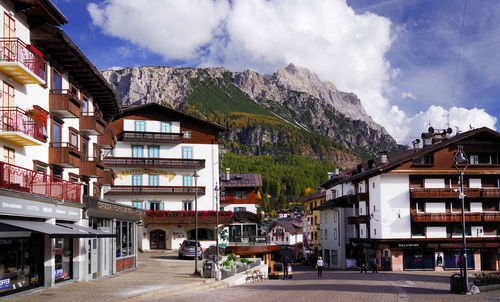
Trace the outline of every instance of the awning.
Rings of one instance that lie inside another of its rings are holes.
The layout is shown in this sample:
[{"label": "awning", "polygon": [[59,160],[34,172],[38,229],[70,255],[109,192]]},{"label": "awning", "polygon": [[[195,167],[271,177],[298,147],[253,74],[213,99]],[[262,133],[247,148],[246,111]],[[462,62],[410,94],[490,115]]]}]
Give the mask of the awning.
[{"label": "awning", "polygon": [[35,232],[49,235],[50,238],[92,238],[97,236],[91,233],[80,230],[70,229],[72,228],[63,227],[44,222],[39,221],[17,220],[0,219],[0,232],[25,231],[27,230]]},{"label": "awning", "polygon": [[94,237],[104,238],[105,237],[114,237],[117,235],[115,234],[109,233],[94,229],[87,227],[66,223],[56,223],[57,225],[75,230],[87,232],[94,235]]}]

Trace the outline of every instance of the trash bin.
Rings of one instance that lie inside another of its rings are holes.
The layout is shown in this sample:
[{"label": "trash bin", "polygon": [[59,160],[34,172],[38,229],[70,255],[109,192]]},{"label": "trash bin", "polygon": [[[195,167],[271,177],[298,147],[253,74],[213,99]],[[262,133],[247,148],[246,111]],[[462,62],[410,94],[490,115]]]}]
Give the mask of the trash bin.
[{"label": "trash bin", "polygon": [[456,273],[450,276],[450,293],[463,293],[463,279],[461,275]]},{"label": "trash bin", "polygon": [[213,278],[213,262],[210,260],[206,260],[203,264],[203,278]]}]

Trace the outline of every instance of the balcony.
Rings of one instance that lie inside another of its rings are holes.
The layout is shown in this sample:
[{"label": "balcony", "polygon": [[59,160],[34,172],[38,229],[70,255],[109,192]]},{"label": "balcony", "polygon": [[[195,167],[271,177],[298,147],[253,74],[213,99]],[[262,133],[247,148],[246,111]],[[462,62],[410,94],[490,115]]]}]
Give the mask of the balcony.
[{"label": "balcony", "polygon": [[122,131],[118,136],[118,140],[122,141],[141,142],[147,142],[168,143],[170,142],[175,143],[181,143],[183,140],[183,135],[180,133],[172,133],[150,132],[146,132],[126,131]]},{"label": "balcony", "polygon": [[104,133],[105,123],[102,117],[99,115],[92,112],[82,112],[79,121],[79,130],[82,134],[91,135],[101,135]]},{"label": "balcony", "polygon": [[112,149],[115,147],[116,137],[115,133],[113,128],[108,128],[104,131],[103,135],[97,137],[98,144],[101,148],[106,149]]},{"label": "balcony", "polygon": [[[177,224],[175,225],[184,224],[195,224],[195,211],[177,211],[155,210],[148,210],[144,222],[146,224]],[[198,211],[198,224],[215,224],[217,219],[216,215],[217,215],[216,211]],[[219,211],[218,215],[218,219],[220,224],[229,224],[233,222],[233,213],[230,211]]]},{"label": "balcony", "polygon": [[[459,198],[459,193],[457,188],[427,189],[421,189],[411,188],[410,193],[411,198]],[[467,198],[476,198],[481,196],[481,189],[474,189],[464,188],[464,192]]]},{"label": "balcony", "polygon": [[[411,215],[412,222],[462,222],[462,217],[461,213],[415,213]],[[500,221],[500,213],[470,213],[465,212],[465,218],[466,222],[473,222],[496,221]]]},{"label": "balcony", "polygon": [[347,220],[348,224],[366,224],[370,222],[370,218],[368,215],[364,215],[362,216],[356,216],[348,217]]},{"label": "balcony", "polygon": [[54,115],[60,118],[76,118],[80,117],[82,104],[80,100],[79,100],[72,94],[70,90],[64,89],[51,89],[49,93],[49,111]]},{"label": "balcony", "polygon": [[101,162],[100,158],[94,157],[89,157],[85,158],[85,157],[81,159],[81,162],[79,171],[80,175],[81,175],[94,178],[99,178],[103,177],[104,173],[104,168],[101,164]]},{"label": "balcony", "polygon": [[487,198],[500,198],[500,189],[498,188],[494,189],[482,189],[482,197]]},{"label": "balcony", "polygon": [[176,168],[193,169],[196,167],[199,169],[205,168],[205,160],[191,159],[178,159],[156,158],[145,158],[123,157],[106,157],[104,160],[105,165],[112,167],[146,167],[169,168]]},{"label": "balcony", "polygon": [[105,170],[104,169],[102,178],[100,178],[98,179],[98,183],[102,185],[110,185],[110,186],[114,185],[114,172],[111,170]]},{"label": "balcony", "polygon": [[221,196],[220,203],[225,204],[259,204],[261,203],[261,199],[249,197],[247,198],[234,198],[234,196],[224,196],[226,197],[222,197]]},{"label": "balcony", "polygon": [[123,186],[114,186],[105,194],[114,195],[128,195],[132,194],[155,195],[185,195],[194,196],[195,192],[197,192],[198,196],[205,195],[205,187],[197,187],[196,189],[192,186]]},{"label": "balcony", "polygon": [[0,162],[0,188],[23,192],[38,195],[80,203],[81,199],[80,193],[81,191],[81,185],[50,176],[46,174],[2,162]]},{"label": "balcony", "polygon": [[17,107],[0,107],[0,138],[8,141],[20,146],[38,146],[43,144],[46,140],[45,133],[47,129],[43,126],[38,126],[31,118],[27,116],[25,111]]},{"label": "balcony", "polygon": [[265,246],[270,244],[270,242],[269,237],[265,236],[257,236],[253,235],[255,236],[240,236],[230,237],[229,240],[229,245],[232,246]]},{"label": "balcony", "polygon": [[50,143],[49,148],[49,164],[55,164],[62,167],[67,168],[76,168],[80,167],[82,155],[76,146],[74,146],[69,143]]},{"label": "balcony", "polygon": [[45,84],[46,80],[46,66],[41,54],[33,45],[26,45],[23,41],[18,38],[0,38],[0,71],[1,71],[21,84]]}]

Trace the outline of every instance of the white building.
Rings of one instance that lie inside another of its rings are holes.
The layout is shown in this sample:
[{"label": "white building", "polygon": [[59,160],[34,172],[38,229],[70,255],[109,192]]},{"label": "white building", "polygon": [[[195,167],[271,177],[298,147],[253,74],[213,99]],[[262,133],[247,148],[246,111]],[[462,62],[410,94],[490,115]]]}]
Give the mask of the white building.
[{"label": "white building", "polygon": [[[149,211],[145,223],[139,232],[141,249],[145,251],[160,249],[178,249],[184,239],[194,239],[194,212],[197,199],[197,208],[200,212],[198,236],[204,249],[215,242],[214,234],[216,202],[215,190],[219,177],[219,133],[225,129],[216,123],[205,121],[158,104],[150,103],[124,109],[122,114],[117,116],[111,124],[118,138],[114,151],[106,157],[105,164],[113,169],[116,177],[112,188],[104,194],[107,200]],[[222,212],[221,221],[229,219]],[[199,177],[193,177],[195,170]]]},{"label": "white building", "polygon": [[277,219],[271,226],[269,233],[268,233],[270,244],[285,245],[292,246],[303,242],[303,232],[302,230],[303,226],[301,221],[297,220],[281,219]]}]

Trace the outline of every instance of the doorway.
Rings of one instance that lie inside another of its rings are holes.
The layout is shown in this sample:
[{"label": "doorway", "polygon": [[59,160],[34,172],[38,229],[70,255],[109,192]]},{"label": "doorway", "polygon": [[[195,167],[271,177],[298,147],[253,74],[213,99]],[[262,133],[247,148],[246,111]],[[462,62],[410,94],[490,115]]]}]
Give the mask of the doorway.
[{"label": "doorway", "polygon": [[162,230],[154,230],[150,232],[150,249],[155,250],[162,250],[166,249],[166,232]]}]

